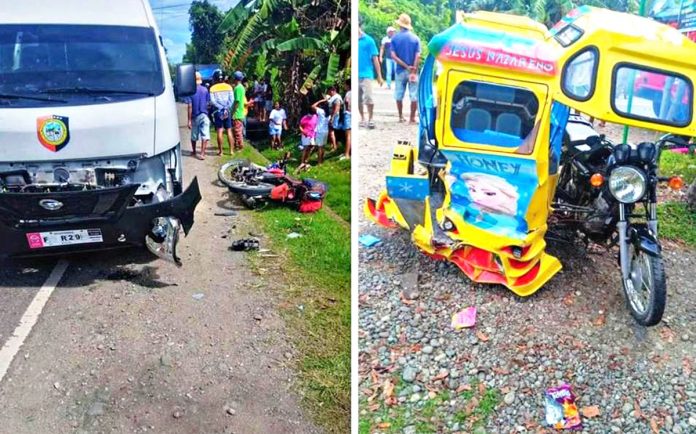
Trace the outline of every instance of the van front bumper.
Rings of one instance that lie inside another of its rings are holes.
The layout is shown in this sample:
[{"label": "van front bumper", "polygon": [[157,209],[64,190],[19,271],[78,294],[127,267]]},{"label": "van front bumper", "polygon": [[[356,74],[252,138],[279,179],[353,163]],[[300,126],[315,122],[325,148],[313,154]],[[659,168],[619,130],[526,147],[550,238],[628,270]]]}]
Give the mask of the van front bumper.
[{"label": "van front bumper", "polygon": [[[0,193],[0,257],[15,257],[58,254],[101,250],[129,246],[147,246],[151,249],[153,243],[166,244],[167,232],[162,230],[165,222],[175,221],[176,233],[180,226],[187,235],[193,224],[195,208],[201,199],[198,182],[195,178],[182,194],[165,201],[145,205],[129,206],[137,189],[137,184],[128,186],[96,190],[46,193]],[[63,231],[82,231],[100,235],[101,241],[78,243],[80,244],[42,246],[41,234],[52,234]],[[48,201],[60,201],[60,208],[52,211],[42,207]],[[175,235],[173,242],[174,248],[179,235]],[[174,253],[173,258],[178,262]]]}]

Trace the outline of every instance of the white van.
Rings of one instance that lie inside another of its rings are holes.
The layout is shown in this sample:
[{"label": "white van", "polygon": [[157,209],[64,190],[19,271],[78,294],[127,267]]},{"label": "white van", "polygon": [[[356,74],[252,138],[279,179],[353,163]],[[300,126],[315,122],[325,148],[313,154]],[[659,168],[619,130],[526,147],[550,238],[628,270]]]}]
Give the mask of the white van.
[{"label": "white van", "polygon": [[171,81],[162,40],[147,0],[56,0],[3,1],[0,17],[0,256],[18,256],[91,250],[130,245],[145,245],[154,253],[180,264],[175,251],[180,228],[187,234],[192,225],[194,210],[201,197],[196,179],[184,190],[182,183],[182,164],[174,87],[181,97],[195,93],[194,69],[189,65],[178,66],[175,87]]}]

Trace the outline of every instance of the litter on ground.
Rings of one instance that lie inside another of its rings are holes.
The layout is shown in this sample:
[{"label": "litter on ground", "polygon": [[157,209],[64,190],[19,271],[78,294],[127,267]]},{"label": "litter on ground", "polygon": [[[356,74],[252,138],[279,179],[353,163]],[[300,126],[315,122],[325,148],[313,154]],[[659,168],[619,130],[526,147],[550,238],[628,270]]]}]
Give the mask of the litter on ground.
[{"label": "litter on ground", "polygon": [[459,330],[463,328],[473,327],[476,322],[476,307],[472,306],[466,308],[461,311],[456,313],[452,316],[452,320],[451,325],[455,330]]},{"label": "litter on ground", "polygon": [[363,245],[367,247],[371,247],[381,242],[381,239],[376,237],[372,235],[367,234],[359,237],[359,242]]},{"label": "litter on ground", "polygon": [[561,384],[560,386],[547,389],[545,393],[545,420],[546,424],[556,429],[566,429],[577,430],[582,429],[582,423],[579,411],[575,402],[575,397],[571,390],[570,384]]}]

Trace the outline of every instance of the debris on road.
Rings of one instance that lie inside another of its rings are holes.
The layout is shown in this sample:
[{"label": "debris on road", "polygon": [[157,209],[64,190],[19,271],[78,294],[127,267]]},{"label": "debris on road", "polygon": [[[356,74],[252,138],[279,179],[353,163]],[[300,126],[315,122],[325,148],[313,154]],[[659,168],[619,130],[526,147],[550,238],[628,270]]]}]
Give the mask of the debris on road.
[{"label": "debris on road", "polygon": [[204,294],[202,293],[197,293],[192,295],[192,298],[196,300],[200,300],[204,298]]},{"label": "debris on road", "polygon": [[455,330],[459,330],[463,328],[467,328],[475,326],[476,321],[476,306],[472,306],[468,307],[461,311],[456,313],[452,316],[452,320],[451,325]]},{"label": "debris on road", "polygon": [[237,212],[233,211],[227,211],[225,212],[217,212],[213,214],[216,216],[221,216],[225,217],[232,216],[236,216],[237,214]]},{"label": "debris on road", "polygon": [[575,401],[575,397],[571,390],[570,384],[562,384],[559,386],[545,390],[545,420],[548,425],[558,429],[582,429],[582,423],[578,409]]},{"label": "debris on road", "polygon": [[366,234],[359,237],[359,242],[363,245],[367,247],[371,247],[381,242],[381,239],[372,235]]},{"label": "debris on road", "polygon": [[233,251],[250,251],[259,249],[260,243],[258,239],[254,238],[249,238],[245,239],[240,239],[233,242],[229,249]]}]

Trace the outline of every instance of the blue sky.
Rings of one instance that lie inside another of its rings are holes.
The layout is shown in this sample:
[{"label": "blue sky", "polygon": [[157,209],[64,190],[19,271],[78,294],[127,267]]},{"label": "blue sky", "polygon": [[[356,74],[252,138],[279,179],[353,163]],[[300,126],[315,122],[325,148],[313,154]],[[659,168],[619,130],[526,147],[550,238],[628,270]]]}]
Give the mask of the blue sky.
[{"label": "blue sky", "polygon": [[[188,21],[188,10],[192,0],[150,0],[154,15],[160,29],[165,46],[168,51],[168,58],[173,64],[180,63],[185,52],[185,46],[190,40],[190,33]],[[240,0],[209,0],[209,2],[217,6],[223,13],[236,4]]]}]

